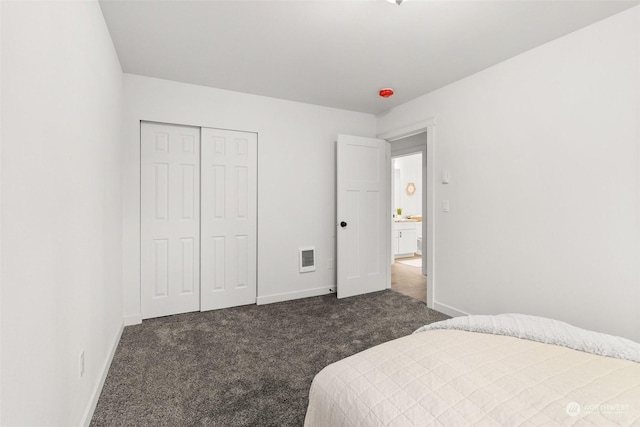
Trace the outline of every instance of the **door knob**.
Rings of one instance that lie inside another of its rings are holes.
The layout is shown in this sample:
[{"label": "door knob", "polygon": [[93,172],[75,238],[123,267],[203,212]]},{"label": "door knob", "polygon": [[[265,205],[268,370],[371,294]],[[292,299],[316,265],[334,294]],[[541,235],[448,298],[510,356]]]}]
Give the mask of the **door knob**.
[{"label": "door knob", "polygon": [[345,221],[341,221],[343,222],[340,222],[340,226],[343,228],[344,228],[348,225],[347,224]]}]

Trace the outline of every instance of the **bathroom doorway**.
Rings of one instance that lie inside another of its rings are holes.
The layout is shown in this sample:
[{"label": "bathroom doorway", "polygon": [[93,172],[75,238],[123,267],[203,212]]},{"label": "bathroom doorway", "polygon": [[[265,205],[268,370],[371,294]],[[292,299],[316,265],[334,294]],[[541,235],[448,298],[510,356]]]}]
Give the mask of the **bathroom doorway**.
[{"label": "bathroom doorway", "polygon": [[426,277],[423,273],[423,246],[422,242],[423,226],[423,201],[425,197],[423,174],[423,168],[426,163],[423,158],[423,149],[413,152],[394,155],[392,147],[391,200],[393,222],[392,229],[391,289],[426,303],[427,293]]}]

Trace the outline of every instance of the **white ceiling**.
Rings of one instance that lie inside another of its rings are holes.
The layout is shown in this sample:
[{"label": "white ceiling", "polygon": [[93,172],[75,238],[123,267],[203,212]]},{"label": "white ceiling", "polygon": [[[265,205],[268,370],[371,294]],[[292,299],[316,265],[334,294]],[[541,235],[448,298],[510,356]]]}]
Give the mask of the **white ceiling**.
[{"label": "white ceiling", "polygon": [[[507,1],[411,0],[400,6],[382,0],[268,1],[212,1],[102,0],[100,4],[122,65],[125,72],[338,108],[376,114],[472,74],[506,59],[635,5],[640,1],[549,1]],[[379,98],[377,94],[382,87],[393,87],[397,95],[388,99]]]}]

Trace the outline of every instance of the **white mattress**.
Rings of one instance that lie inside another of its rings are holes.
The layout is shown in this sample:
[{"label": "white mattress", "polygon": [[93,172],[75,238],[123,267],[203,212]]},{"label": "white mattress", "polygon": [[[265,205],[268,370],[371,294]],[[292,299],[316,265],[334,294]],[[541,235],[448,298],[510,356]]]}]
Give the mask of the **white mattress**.
[{"label": "white mattress", "polygon": [[640,363],[591,354],[563,347],[506,336],[456,330],[432,330],[401,338],[369,349],[328,366],[315,377],[311,387],[305,427],[369,426],[469,426],[574,425],[579,426],[640,425]]}]

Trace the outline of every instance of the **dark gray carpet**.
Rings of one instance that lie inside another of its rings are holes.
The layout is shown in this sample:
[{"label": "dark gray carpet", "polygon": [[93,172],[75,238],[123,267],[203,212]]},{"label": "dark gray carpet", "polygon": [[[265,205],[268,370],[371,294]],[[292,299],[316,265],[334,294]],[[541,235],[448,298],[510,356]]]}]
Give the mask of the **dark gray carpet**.
[{"label": "dark gray carpet", "polygon": [[142,324],[125,328],[90,426],[302,426],[308,402],[308,392],[313,377],[326,365],[381,343],[409,334],[422,325],[447,318],[444,314],[429,310],[424,303],[392,291],[386,291],[339,300],[334,295],[330,295],[261,306],[254,305],[201,313],[193,313],[148,320]]}]

